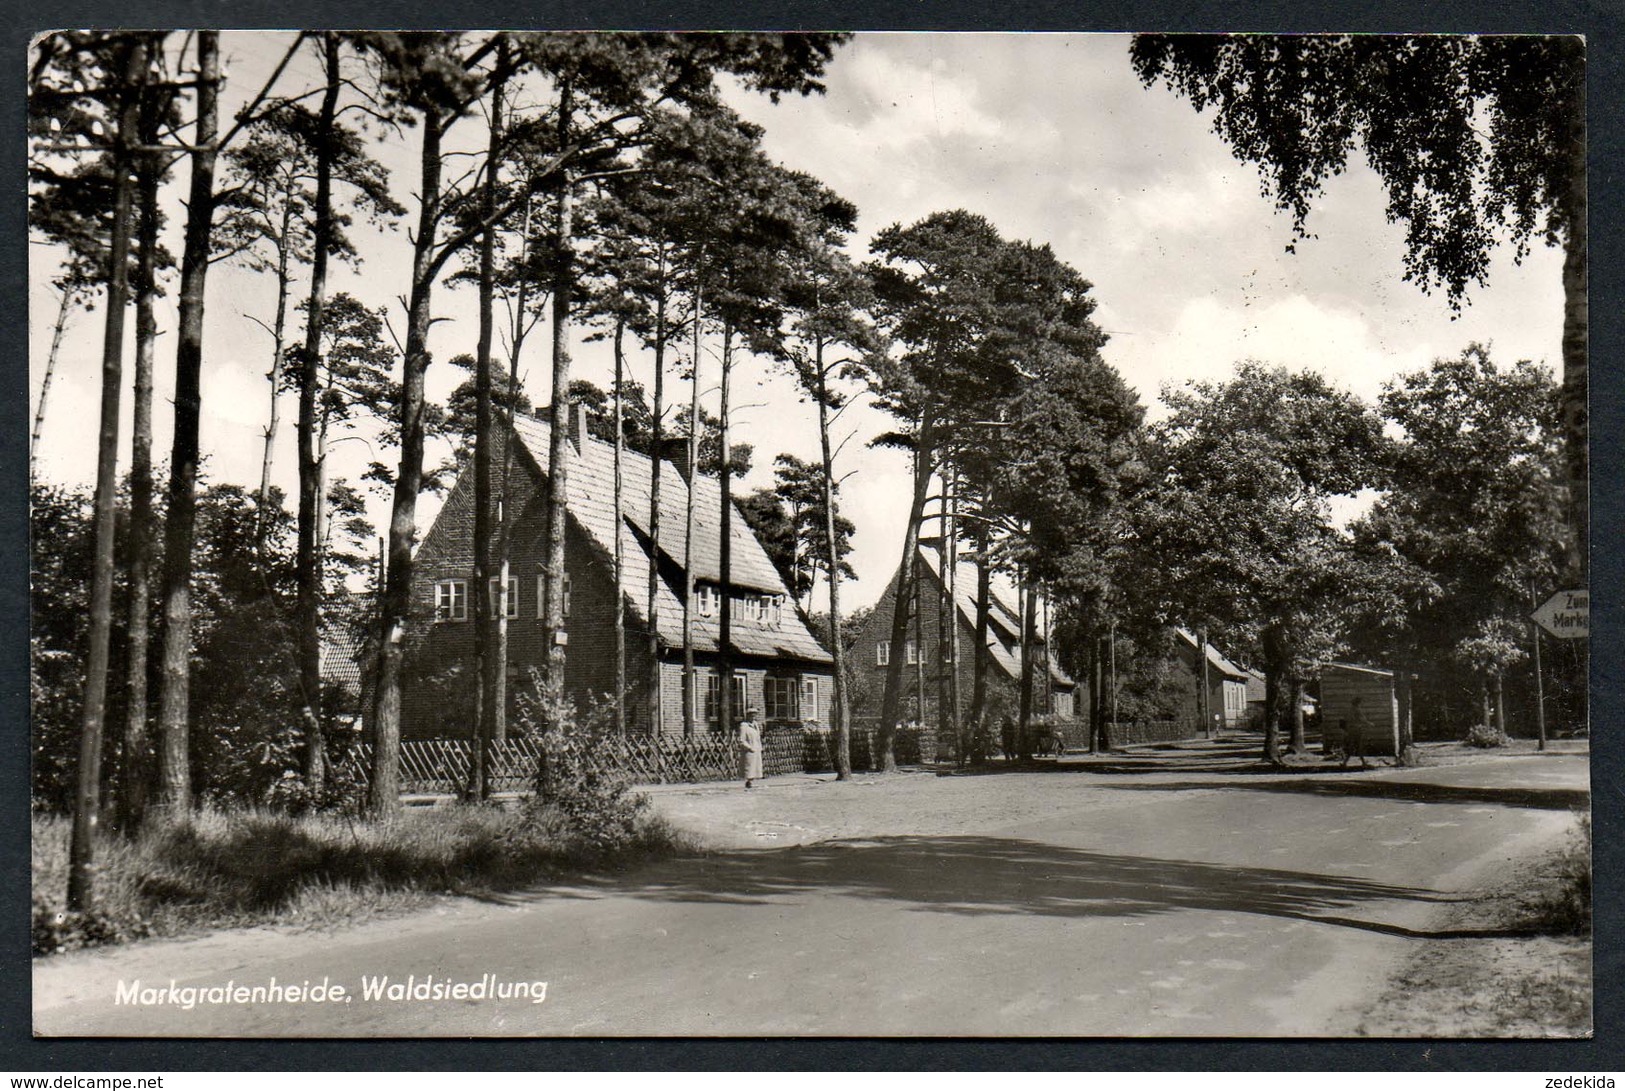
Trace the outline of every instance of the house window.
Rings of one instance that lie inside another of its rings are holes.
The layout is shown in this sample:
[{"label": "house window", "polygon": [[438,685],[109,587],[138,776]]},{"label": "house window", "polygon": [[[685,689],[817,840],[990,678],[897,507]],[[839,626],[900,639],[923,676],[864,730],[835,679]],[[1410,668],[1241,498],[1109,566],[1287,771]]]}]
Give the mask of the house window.
[{"label": "house window", "polygon": [[461,621],[467,619],[467,581],[460,579],[439,580],[435,587],[435,620],[440,621]]},{"label": "house window", "polygon": [[889,642],[882,641],[876,643],[876,665],[882,667],[889,666],[889,653],[890,649]]},{"label": "house window", "polygon": [[911,666],[919,664],[919,651],[915,641],[912,639],[906,640],[905,651],[905,664]]},{"label": "house window", "polygon": [[818,680],[816,676],[802,676],[801,681],[801,699],[800,712],[802,721],[810,721],[818,719],[819,714],[818,703]]},{"label": "house window", "polygon": [[[544,573],[536,576],[537,619],[546,619],[546,577]],[[567,619],[570,615],[571,609],[572,582],[570,573],[565,571],[562,582],[562,616]],[[513,612],[508,616],[517,616]]]},{"label": "house window", "polygon": [[507,579],[506,602],[506,609],[503,608],[500,591],[501,577],[492,577],[489,581],[489,608],[491,616],[504,616],[509,619],[518,617],[518,578],[511,576]]},{"label": "house window", "polygon": [[775,629],[782,628],[783,617],[784,596],[780,595],[770,596],[768,611],[770,625]]},{"label": "house window", "polygon": [[714,615],[717,609],[719,596],[715,587],[708,584],[699,584],[696,589],[696,597],[698,613],[703,617],[710,617]]},{"label": "house window", "polygon": [[[731,721],[738,722],[746,710],[745,697],[745,675],[737,672],[731,675]],[[715,724],[718,720],[718,705],[717,700],[720,684],[720,677],[716,674],[709,674],[706,679],[707,687],[704,706],[706,720]]]},{"label": "house window", "polygon": [[797,681],[793,678],[768,676],[764,680],[764,710],[766,718],[771,721],[780,720],[794,720],[799,718],[797,704]]}]

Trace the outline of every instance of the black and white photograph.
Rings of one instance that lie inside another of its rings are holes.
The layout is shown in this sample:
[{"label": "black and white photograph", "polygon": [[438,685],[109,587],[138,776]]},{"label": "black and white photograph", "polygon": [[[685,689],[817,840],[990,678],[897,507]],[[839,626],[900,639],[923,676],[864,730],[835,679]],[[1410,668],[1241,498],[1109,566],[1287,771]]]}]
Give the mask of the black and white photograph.
[{"label": "black and white photograph", "polygon": [[27,428],[32,1017],[37,1038],[1587,1039],[1593,1036],[1586,39],[1562,34],[235,30],[61,29],[35,36],[27,54]]}]

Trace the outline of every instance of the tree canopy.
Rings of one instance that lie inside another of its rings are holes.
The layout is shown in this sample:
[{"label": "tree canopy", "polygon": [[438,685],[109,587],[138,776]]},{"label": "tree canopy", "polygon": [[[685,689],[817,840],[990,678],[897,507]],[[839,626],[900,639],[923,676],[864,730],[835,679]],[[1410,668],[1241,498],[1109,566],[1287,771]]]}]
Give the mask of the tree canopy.
[{"label": "tree canopy", "polygon": [[1569,565],[1584,574],[1588,515],[1586,146],[1584,40],[1576,36],[1488,35],[1136,35],[1130,52],[1135,70],[1147,85],[1164,82],[1202,111],[1213,109],[1213,127],[1240,160],[1259,166],[1264,194],[1292,216],[1295,237],[1305,237],[1310,208],[1357,147],[1388,190],[1387,219],[1406,226],[1405,278],[1425,290],[1442,286],[1452,307],[1461,307],[1472,285],[1485,283],[1496,245],[1509,243],[1520,260],[1534,239],[1564,250],[1563,414],[1574,547]]}]

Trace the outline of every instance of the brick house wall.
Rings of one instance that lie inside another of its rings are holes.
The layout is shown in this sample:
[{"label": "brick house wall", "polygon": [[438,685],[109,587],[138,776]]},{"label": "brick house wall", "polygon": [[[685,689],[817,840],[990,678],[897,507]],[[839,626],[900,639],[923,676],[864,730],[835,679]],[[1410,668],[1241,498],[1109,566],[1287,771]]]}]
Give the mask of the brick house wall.
[{"label": "brick house wall", "polygon": [[[883,700],[888,668],[878,662],[877,645],[889,645],[898,584],[894,576],[865,622],[852,653],[856,670],[862,672],[864,699],[857,713],[878,718]],[[923,642],[925,688],[924,723],[935,726],[939,720],[938,681],[945,667],[939,660],[943,610],[938,608],[940,585],[934,573],[922,565],[922,612],[919,629]],[[1019,707],[1019,685],[990,660],[986,672],[988,718],[995,723],[1004,715],[1016,717]],[[958,613],[958,670],[962,707],[968,715],[974,690],[976,634],[974,626]],[[917,719],[918,666],[905,663],[903,674],[904,698],[900,715],[906,720]],[[1071,693],[1059,685],[1055,687],[1055,714],[1068,718],[1076,715],[1078,703],[1086,701],[1081,683]],[[1033,708],[1036,715],[1046,712],[1042,658],[1034,663]],[[915,640],[916,626],[911,618],[907,639]],[[1040,658],[1044,652],[1041,646],[1034,651]]]},{"label": "brick house wall", "polygon": [[[1243,678],[1228,679],[1222,670],[1210,663],[1207,671],[1208,715],[1220,721],[1218,726],[1228,729],[1245,725],[1247,718],[1246,682]],[[1181,639],[1176,642],[1174,660],[1180,695],[1177,716],[1198,724],[1203,723],[1202,692],[1202,661],[1195,643]]]},{"label": "brick house wall", "polygon": [[[801,664],[791,661],[766,661],[742,658],[733,664],[734,675],[744,678],[745,708],[756,707],[763,709],[765,724],[772,726],[806,722],[811,718],[828,725],[833,697],[833,673],[821,665]],[[661,702],[662,734],[679,737],[683,732],[682,709],[683,662],[680,649],[672,649],[661,663]],[[712,679],[719,676],[713,655],[696,655],[695,674],[695,732],[700,733],[717,730],[716,719],[707,717],[706,698]],[[798,717],[794,719],[772,719],[767,716],[766,685],[769,677],[790,679],[796,684]],[[804,681],[810,681],[817,692],[817,708],[810,718],[802,700]]]}]

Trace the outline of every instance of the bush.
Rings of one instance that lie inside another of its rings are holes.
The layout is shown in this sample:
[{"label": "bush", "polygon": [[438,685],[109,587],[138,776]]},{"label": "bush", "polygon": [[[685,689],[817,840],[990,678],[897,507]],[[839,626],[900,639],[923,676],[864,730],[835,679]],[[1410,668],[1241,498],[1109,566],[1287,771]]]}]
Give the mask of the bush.
[{"label": "bush", "polygon": [[626,763],[615,760],[622,741],[612,727],[607,703],[578,716],[571,704],[563,703],[548,716],[539,681],[533,674],[531,694],[518,695],[517,733],[535,740],[540,748],[533,795],[524,804],[524,815],[531,828],[558,836],[589,860],[636,847],[652,824],[647,815],[648,799],[634,791]]},{"label": "bush", "polygon": [[126,942],[150,935],[150,929],[143,921],[125,922],[105,913],[85,913],[46,909],[36,905],[33,909],[31,937],[31,950],[34,955],[59,954],[82,948]]},{"label": "bush", "polygon": [[526,816],[541,828],[556,827],[569,838],[577,840],[590,855],[616,852],[637,842],[649,803],[647,797],[632,791],[630,778],[601,757],[598,746],[568,737],[555,745],[545,745],[538,766],[535,792],[525,806]]},{"label": "bush", "polygon": [[1511,743],[1510,736],[1490,724],[1477,724],[1470,728],[1464,741],[1465,745],[1482,749],[1505,747]]}]

